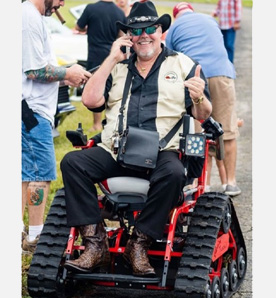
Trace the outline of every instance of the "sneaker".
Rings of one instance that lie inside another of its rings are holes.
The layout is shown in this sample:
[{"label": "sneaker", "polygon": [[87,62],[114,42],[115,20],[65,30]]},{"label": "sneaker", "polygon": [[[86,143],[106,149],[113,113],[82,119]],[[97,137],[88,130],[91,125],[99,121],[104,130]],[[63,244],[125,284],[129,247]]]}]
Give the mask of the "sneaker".
[{"label": "sneaker", "polygon": [[206,185],[205,188],[205,192],[210,192],[211,190],[211,189],[210,185]]},{"label": "sneaker", "polygon": [[32,241],[30,241],[28,240],[28,236],[25,236],[22,242],[22,254],[33,254],[36,248],[40,235],[39,235]]},{"label": "sneaker", "polygon": [[236,196],[240,194],[241,193],[241,189],[236,185],[235,186],[229,185],[227,185],[225,190],[224,193],[230,196]]},{"label": "sneaker", "polygon": [[223,192],[225,192],[227,185],[228,184],[223,184],[221,185]]}]

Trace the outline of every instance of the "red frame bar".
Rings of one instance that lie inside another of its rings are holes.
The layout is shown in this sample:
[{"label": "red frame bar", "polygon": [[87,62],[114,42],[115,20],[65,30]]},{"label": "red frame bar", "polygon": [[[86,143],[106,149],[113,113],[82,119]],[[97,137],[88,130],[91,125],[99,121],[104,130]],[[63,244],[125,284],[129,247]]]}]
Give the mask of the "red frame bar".
[{"label": "red frame bar", "polygon": [[[177,223],[177,219],[180,214],[187,214],[191,208],[193,208],[195,205],[196,201],[193,200],[193,201],[184,202],[184,205],[180,207],[175,208],[172,213],[170,223],[168,228],[168,232],[167,241],[164,259],[165,261],[169,261],[170,262],[172,256],[174,255],[173,250],[173,240],[175,232],[175,228]],[[181,254],[180,257],[182,254],[181,252]]]}]

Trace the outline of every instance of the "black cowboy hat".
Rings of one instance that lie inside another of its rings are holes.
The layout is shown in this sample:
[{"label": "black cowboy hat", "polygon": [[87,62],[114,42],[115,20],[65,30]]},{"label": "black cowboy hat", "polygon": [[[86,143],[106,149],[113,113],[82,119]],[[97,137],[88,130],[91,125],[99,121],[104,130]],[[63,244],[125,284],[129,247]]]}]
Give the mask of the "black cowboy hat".
[{"label": "black cowboy hat", "polygon": [[160,17],[159,18],[156,9],[154,5],[151,1],[147,1],[142,3],[136,1],[133,5],[129,15],[127,19],[127,24],[123,23],[119,21],[116,22],[117,27],[126,33],[128,29],[145,28],[156,24],[160,24],[162,27],[162,32],[164,33],[169,27],[171,23],[171,18],[169,14],[165,14]]}]

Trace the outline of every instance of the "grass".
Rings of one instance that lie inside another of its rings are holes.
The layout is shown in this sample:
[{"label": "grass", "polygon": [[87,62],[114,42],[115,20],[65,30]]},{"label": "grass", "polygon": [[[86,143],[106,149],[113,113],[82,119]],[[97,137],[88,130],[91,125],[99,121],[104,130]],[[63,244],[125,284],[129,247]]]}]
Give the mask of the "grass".
[{"label": "grass", "polygon": [[[71,102],[76,107],[76,111],[69,115],[64,121],[58,128],[60,136],[54,139],[55,151],[56,156],[57,174],[57,180],[51,183],[50,192],[46,207],[45,214],[45,219],[48,212],[52,201],[57,190],[64,186],[63,185],[60,169],[60,163],[63,157],[66,153],[70,151],[75,150],[69,141],[66,137],[66,130],[77,130],[78,123],[82,123],[83,128],[84,132],[89,138],[93,136],[93,134],[88,132],[93,123],[93,119],[92,114],[88,109],[83,106],[81,102]],[[91,1],[86,1],[66,0],[65,7],[60,8],[60,11],[63,17],[66,21],[66,25],[70,28],[73,28],[75,24],[75,20],[69,11],[70,8],[81,4],[87,3],[91,3]],[[22,298],[29,298],[27,288],[27,276],[28,270],[31,260],[31,256],[22,256]],[[172,9],[169,7],[161,6],[157,6],[158,14],[161,15],[165,13],[172,15]],[[199,0],[197,1],[188,1],[191,3],[210,3],[214,4],[217,3],[217,0]],[[252,7],[252,0],[243,0],[242,2],[244,7]],[[28,220],[28,216],[26,212],[25,214],[24,221],[27,225]]]},{"label": "grass", "polygon": [[[77,6],[82,4],[86,4],[94,2],[97,2],[94,0],[90,1],[86,0],[81,1],[75,0],[66,0],[65,2],[65,6],[60,8],[60,12],[65,20],[66,20],[66,24],[69,28],[73,28],[75,26],[76,20],[70,12],[69,9],[72,7]],[[160,5],[156,5],[157,10],[159,15],[166,13],[170,14],[172,17],[172,8],[169,8],[165,6]],[[191,0],[186,2],[194,3],[198,3],[215,4],[219,1],[217,0]],[[243,7],[248,7],[252,8],[253,4],[253,0],[242,0],[242,3]],[[180,2],[182,1],[168,0],[170,2]],[[163,1],[159,1],[159,3],[161,2]]]}]

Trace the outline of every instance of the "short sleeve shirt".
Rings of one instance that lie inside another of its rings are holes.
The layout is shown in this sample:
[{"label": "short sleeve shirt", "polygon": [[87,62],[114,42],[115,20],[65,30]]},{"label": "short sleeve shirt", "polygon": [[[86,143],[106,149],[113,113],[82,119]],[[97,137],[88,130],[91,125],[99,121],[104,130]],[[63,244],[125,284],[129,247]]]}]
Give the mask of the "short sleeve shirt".
[{"label": "short sleeve shirt", "polygon": [[30,1],[25,1],[22,5],[22,100],[25,99],[32,110],[50,121],[53,126],[54,124],[54,116],[56,112],[58,92],[59,82],[45,83],[40,83],[34,80],[29,80],[24,72],[31,70],[37,70],[43,68],[48,64],[57,65],[56,57],[50,43],[50,37],[44,22],[44,18]]},{"label": "short sleeve shirt", "polygon": [[87,25],[88,51],[88,60],[93,68],[101,64],[108,55],[110,51],[112,44],[116,39],[119,31],[116,26],[116,21],[126,22],[125,16],[122,10],[116,6],[113,2],[98,1],[97,3],[87,5],[77,23],[80,28],[85,28]]},{"label": "short sleeve shirt", "polygon": [[236,75],[234,66],[228,58],[228,55],[224,45],[223,37],[220,29],[214,18],[205,14],[190,12],[186,12],[176,19],[168,31],[166,38],[166,46],[170,49],[184,53],[201,64],[204,74],[207,78],[220,76],[224,76],[235,79]]}]

